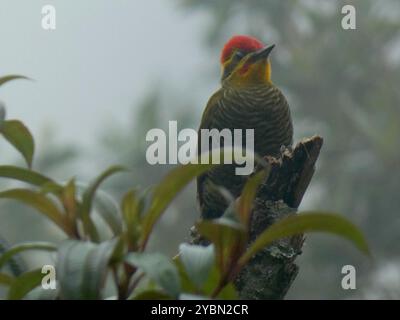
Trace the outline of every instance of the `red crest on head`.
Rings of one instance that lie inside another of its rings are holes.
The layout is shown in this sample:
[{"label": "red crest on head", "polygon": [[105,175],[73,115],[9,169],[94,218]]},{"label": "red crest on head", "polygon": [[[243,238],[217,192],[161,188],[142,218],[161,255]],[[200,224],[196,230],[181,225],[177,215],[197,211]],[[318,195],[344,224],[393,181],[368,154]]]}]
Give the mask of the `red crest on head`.
[{"label": "red crest on head", "polygon": [[238,49],[242,51],[247,53],[251,52],[256,51],[264,47],[263,43],[257,39],[253,37],[244,35],[236,35],[231,38],[224,46],[222,50],[220,59],[221,63],[223,63],[229,58],[233,51],[233,50]]}]

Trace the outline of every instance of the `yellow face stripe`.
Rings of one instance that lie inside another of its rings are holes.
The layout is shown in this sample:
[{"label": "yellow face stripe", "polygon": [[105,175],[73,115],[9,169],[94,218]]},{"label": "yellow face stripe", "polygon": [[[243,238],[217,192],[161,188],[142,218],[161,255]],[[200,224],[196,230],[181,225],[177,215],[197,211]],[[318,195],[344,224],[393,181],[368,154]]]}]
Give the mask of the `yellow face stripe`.
[{"label": "yellow face stripe", "polygon": [[[271,83],[271,66],[269,60],[261,60],[251,64],[247,64],[248,57],[244,57],[233,69],[229,77],[229,81],[234,83],[238,85],[257,84],[264,83],[268,84]],[[231,64],[234,63],[230,57],[222,66],[222,72],[224,75],[226,68],[232,67]]]}]

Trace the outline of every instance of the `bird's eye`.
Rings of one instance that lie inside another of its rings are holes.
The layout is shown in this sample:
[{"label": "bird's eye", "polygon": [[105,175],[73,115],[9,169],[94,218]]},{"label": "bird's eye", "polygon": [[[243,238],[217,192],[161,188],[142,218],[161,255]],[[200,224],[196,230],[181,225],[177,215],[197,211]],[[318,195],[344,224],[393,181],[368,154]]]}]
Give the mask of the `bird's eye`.
[{"label": "bird's eye", "polygon": [[244,57],[244,53],[240,51],[236,51],[234,55],[234,58],[238,60],[242,59]]}]

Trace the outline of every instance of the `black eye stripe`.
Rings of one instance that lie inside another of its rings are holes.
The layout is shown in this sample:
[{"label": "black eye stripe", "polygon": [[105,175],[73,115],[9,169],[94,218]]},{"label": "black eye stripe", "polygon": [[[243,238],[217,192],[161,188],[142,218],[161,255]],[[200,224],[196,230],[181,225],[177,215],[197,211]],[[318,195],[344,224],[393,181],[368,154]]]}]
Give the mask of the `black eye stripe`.
[{"label": "black eye stripe", "polygon": [[237,50],[234,55],[236,59],[237,58],[241,58],[240,59],[244,57],[246,55],[244,53],[238,50]]},{"label": "black eye stripe", "polygon": [[225,62],[223,73],[222,76],[222,81],[229,76],[242,59],[249,53],[238,49],[235,49],[233,53],[232,52],[229,59],[226,64]]}]

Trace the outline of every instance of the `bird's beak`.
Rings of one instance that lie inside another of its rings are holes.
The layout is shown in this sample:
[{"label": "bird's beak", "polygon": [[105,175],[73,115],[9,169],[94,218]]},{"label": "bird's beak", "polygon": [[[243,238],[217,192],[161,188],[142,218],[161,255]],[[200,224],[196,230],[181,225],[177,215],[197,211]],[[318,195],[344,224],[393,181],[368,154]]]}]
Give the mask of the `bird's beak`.
[{"label": "bird's beak", "polygon": [[253,63],[264,59],[266,60],[275,46],[275,44],[272,45],[267,47],[265,47],[255,52],[254,53],[250,58],[251,62]]}]

